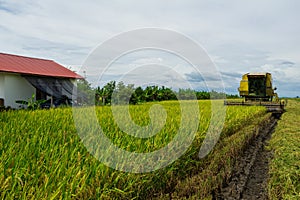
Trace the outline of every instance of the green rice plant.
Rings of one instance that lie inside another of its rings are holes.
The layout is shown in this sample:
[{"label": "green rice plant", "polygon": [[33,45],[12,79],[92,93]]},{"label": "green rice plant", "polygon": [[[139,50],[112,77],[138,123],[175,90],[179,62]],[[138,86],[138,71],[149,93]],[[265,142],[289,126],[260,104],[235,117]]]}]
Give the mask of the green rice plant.
[{"label": "green rice plant", "polygon": [[[197,172],[200,168],[204,168],[212,160],[210,155],[201,161],[198,157],[198,153],[211,119],[211,101],[199,101],[199,124],[194,141],[182,157],[168,166],[156,171],[140,174],[118,171],[108,167],[93,157],[83,144],[82,139],[77,134],[77,130],[74,122],[71,108],[62,108],[46,110],[37,110],[31,111],[23,110],[4,112],[0,112],[0,198],[5,199],[83,199],[91,198],[108,199],[144,199],[160,193],[173,190],[178,181]],[[157,103],[164,108],[166,113],[166,122],[158,133],[149,138],[136,138],[122,131],[114,119],[113,113],[110,106],[95,107],[97,120],[106,136],[117,146],[128,151],[137,152],[151,152],[167,145],[176,135],[180,126],[181,114],[180,104],[176,101],[168,101]],[[252,124],[251,119],[265,115],[265,109],[260,107],[228,107],[224,127],[221,134],[220,143],[247,124]],[[155,103],[147,103],[140,105],[130,105],[129,109],[132,120],[141,127],[150,124],[150,116],[149,111]],[[190,112],[194,112],[191,108]]]}]

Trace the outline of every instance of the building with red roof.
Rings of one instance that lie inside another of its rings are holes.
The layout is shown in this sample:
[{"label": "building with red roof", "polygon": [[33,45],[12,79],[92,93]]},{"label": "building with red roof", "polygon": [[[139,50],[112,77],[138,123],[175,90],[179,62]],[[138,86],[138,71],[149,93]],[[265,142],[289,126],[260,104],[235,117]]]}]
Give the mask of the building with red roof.
[{"label": "building with red roof", "polygon": [[72,99],[74,84],[75,79],[82,79],[83,77],[55,62],[51,60],[36,58],[22,56],[3,53],[0,53],[0,107],[2,106],[15,108],[19,108],[21,105],[16,102],[26,101],[34,96],[35,100],[38,100],[54,98],[58,99],[66,96],[68,99]]}]

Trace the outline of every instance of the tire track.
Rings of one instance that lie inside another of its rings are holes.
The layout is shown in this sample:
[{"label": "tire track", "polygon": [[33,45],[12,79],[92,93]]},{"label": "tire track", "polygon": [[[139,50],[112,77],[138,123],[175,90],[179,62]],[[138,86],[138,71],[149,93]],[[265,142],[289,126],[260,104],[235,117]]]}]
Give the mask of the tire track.
[{"label": "tire track", "polygon": [[271,117],[270,121],[264,126],[262,130],[259,130],[259,134],[254,138],[246,148],[242,156],[238,159],[236,163],[231,177],[227,183],[220,189],[216,193],[214,196],[214,199],[224,199],[228,200],[237,199],[268,199],[267,192],[268,168],[268,160],[271,156],[271,152],[266,150],[264,147],[266,143],[270,138],[273,131],[277,123],[278,118]]}]

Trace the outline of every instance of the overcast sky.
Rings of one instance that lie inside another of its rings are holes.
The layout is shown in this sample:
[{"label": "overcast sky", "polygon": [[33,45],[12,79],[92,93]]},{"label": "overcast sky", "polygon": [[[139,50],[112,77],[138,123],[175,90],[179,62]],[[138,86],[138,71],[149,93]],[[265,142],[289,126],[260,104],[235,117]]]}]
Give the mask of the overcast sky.
[{"label": "overcast sky", "polygon": [[[0,52],[51,59],[78,72],[90,53],[100,44],[123,32],[146,27],[153,27],[177,31],[187,36],[202,46],[221,73],[226,90],[231,93],[237,93],[237,88],[242,74],[248,72],[267,71],[273,74],[274,84],[278,89],[279,96],[300,96],[300,28],[299,24],[300,14],[300,1],[294,0],[275,1],[270,0],[264,1],[255,0],[243,1],[234,0],[220,1],[201,1],[197,0],[185,1],[167,0],[161,1],[157,0],[145,1],[138,0],[108,1],[83,1],[75,0],[71,1],[55,0],[0,0]],[[197,88],[197,78],[200,86],[201,79],[180,61],[176,62],[176,58],[172,62],[164,63],[163,60],[167,60],[164,52],[160,55],[156,52],[138,57],[134,56],[129,59],[123,59],[124,66],[132,66],[132,64],[147,65],[149,60],[166,65],[182,66],[180,72],[187,78],[193,82],[193,86]],[[121,74],[111,69],[111,78],[116,78]],[[157,69],[153,66],[152,71]]]}]

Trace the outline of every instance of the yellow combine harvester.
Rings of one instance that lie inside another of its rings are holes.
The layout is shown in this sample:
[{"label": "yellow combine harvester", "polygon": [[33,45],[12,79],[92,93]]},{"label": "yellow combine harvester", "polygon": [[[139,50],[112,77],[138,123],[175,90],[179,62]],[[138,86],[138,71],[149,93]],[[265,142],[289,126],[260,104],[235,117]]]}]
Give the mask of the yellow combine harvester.
[{"label": "yellow combine harvester", "polygon": [[242,76],[242,80],[240,82],[240,87],[238,88],[240,96],[245,98],[246,101],[272,101],[274,96],[275,97],[275,101],[279,101],[277,93],[273,92],[277,89],[276,88],[272,89],[272,77],[270,73],[247,73]]},{"label": "yellow combine harvester", "polygon": [[279,99],[277,93],[275,93],[276,88],[273,88],[272,83],[272,77],[270,73],[247,73],[242,76],[242,80],[240,82],[240,86],[238,89],[240,96],[244,98],[243,101],[225,101],[224,104],[227,105],[242,105],[249,106],[254,105],[261,106],[265,106],[269,112],[278,113],[284,112],[284,107],[286,102]]}]

